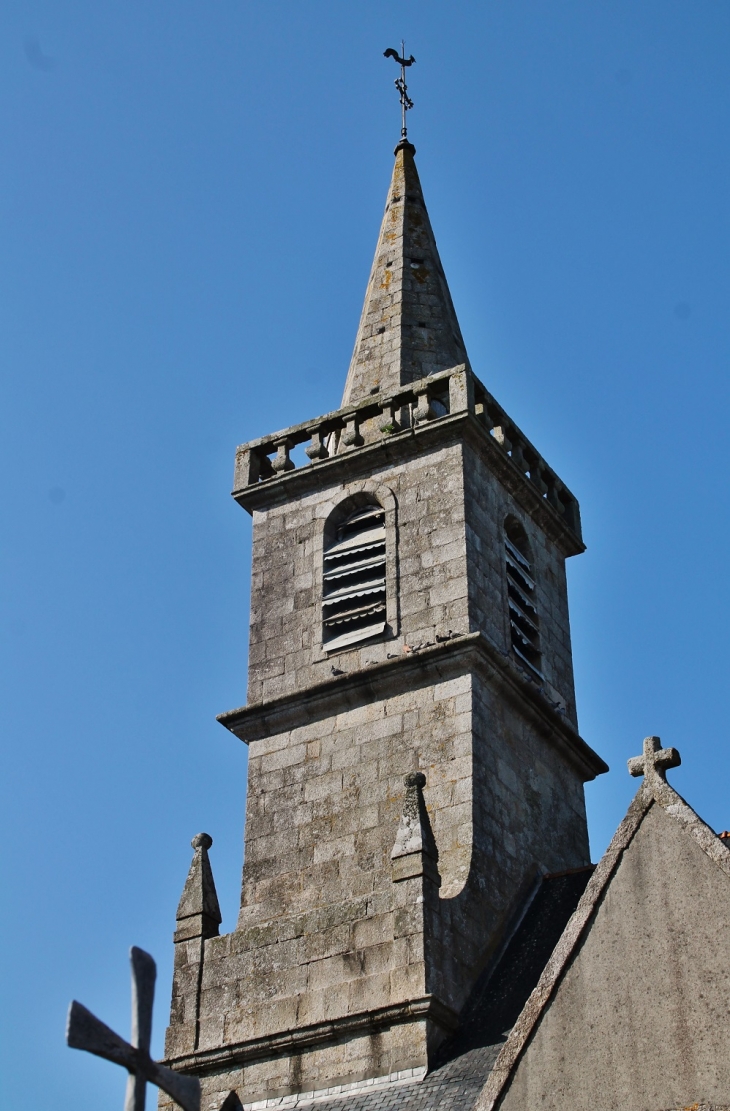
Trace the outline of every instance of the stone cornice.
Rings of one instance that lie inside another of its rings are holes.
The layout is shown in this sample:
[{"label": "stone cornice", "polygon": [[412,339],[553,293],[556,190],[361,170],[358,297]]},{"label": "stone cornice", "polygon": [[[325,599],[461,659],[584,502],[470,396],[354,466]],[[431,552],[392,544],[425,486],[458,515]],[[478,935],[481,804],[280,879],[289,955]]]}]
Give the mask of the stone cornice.
[{"label": "stone cornice", "polygon": [[458,1014],[431,994],[415,999],[318,1023],[212,1049],[166,1058],[164,1063],[179,1072],[203,1075],[233,1068],[252,1061],[282,1054],[298,1053],[307,1048],[365,1032],[374,1032],[387,1027],[429,1019],[449,1033],[456,1032],[459,1024]]},{"label": "stone cornice", "polygon": [[218,715],[217,720],[245,743],[292,729],[305,722],[339,713],[377,698],[387,697],[411,687],[451,678],[468,670],[476,670],[497,678],[506,696],[530,712],[540,733],[547,742],[559,749],[586,781],[608,770],[608,766],[579,735],[563,714],[559,713],[540,688],[519,669],[510,656],[502,653],[480,631],[461,636],[315,684],[304,689],[263,703],[255,703]]}]

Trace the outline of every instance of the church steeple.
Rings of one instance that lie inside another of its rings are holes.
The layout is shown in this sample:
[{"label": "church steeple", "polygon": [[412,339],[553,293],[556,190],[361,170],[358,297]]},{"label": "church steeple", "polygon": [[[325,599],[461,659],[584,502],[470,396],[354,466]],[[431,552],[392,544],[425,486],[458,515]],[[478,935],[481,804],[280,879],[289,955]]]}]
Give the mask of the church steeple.
[{"label": "church steeple", "polygon": [[[196,838],[196,857],[178,914],[172,1015],[166,1043],[167,1064],[201,1077],[206,1109],[281,1100],[290,1105],[366,1089],[379,1102],[378,1088],[421,1080],[459,1024],[483,971],[501,950],[538,876],[588,867],[589,860],[583,784],[607,768],[577,733],[564,560],[583,550],[577,501],[470,369],[427,214],[410,144],[404,136],[400,144],[342,408],[239,446],[233,496],[254,517],[248,703],[218,719],[250,746],[246,803],[246,851],[239,917],[234,931],[221,937],[205,852],[210,838]],[[401,75],[402,113],[409,106]]]},{"label": "church steeple", "polygon": [[343,405],[355,404],[375,392],[393,393],[401,386],[468,361],[463,341],[426,208],[414,158],[415,146],[403,139],[395,149],[395,165],[343,398]]}]

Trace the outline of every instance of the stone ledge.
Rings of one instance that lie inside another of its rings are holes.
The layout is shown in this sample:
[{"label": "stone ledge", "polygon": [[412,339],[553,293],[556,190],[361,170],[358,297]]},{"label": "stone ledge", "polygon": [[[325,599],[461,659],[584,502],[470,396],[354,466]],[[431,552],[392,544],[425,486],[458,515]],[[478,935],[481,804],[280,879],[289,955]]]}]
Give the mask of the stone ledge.
[{"label": "stone ledge", "polygon": [[400,1087],[421,1082],[426,1074],[426,1066],[416,1068],[404,1069],[392,1074],[373,1077],[349,1083],[337,1084],[327,1088],[277,1097],[268,1098],[243,1104],[243,1111],[261,1111],[272,1108],[284,1110],[320,1103],[338,1097],[368,1093],[386,1088]]},{"label": "stone ledge", "polygon": [[245,743],[289,730],[302,724],[346,711],[376,699],[402,693],[404,689],[451,678],[471,669],[478,669],[500,679],[505,692],[533,711],[545,739],[562,751],[588,782],[608,770],[608,766],[577,733],[563,715],[559,714],[532,680],[528,678],[479,631],[456,637],[413,653],[377,663],[343,676],[337,676],[269,702],[255,703],[218,715],[217,720]]},{"label": "stone ledge", "polygon": [[361,1033],[374,1033],[381,1029],[429,1019],[448,1033],[454,1033],[459,1027],[459,1017],[452,1009],[433,996],[428,995],[413,1000],[323,1022],[206,1051],[201,1049],[193,1053],[167,1057],[163,1063],[179,1072],[203,1075],[233,1068],[254,1061],[276,1056],[298,1053],[307,1048],[349,1037]]}]

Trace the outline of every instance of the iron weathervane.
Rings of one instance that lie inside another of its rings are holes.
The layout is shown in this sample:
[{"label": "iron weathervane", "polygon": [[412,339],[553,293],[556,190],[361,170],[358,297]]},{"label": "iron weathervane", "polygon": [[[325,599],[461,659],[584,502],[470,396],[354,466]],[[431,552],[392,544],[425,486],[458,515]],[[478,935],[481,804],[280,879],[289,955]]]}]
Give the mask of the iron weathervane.
[{"label": "iron weathervane", "polygon": [[402,117],[401,140],[407,140],[406,112],[413,108],[413,101],[408,95],[405,76],[406,72],[406,67],[410,67],[416,61],[413,55],[406,59],[405,54],[405,44],[402,40],[401,47],[401,55],[393,48],[388,48],[384,53],[384,57],[392,57],[401,67],[400,77],[396,79],[394,83],[400,94]]}]

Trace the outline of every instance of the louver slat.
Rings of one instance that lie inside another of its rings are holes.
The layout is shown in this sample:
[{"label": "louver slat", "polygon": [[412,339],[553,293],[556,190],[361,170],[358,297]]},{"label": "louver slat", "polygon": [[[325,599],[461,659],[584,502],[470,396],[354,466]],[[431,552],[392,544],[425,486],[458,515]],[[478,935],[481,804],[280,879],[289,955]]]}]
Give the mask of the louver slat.
[{"label": "louver slat", "polygon": [[350,565],[346,564],[343,566],[338,565],[331,569],[325,570],[324,578],[326,582],[340,578],[344,576],[352,574],[358,571],[367,569],[371,571],[377,567],[381,567],[385,568],[385,554],[383,551],[382,555],[377,555],[369,559],[357,562]]},{"label": "louver slat", "polygon": [[329,607],[337,602],[359,597],[363,595],[375,593],[381,593],[385,586],[385,577],[379,579],[370,581],[348,588],[344,588],[329,594],[323,603],[325,607]]},{"label": "louver slat", "polygon": [[354,548],[361,547],[377,543],[385,543],[385,529],[383,525],[376,528],[371,528],[361,531],[349,536],[328,548],[326,554],[326,559],[330,560],[335,556],[347,552]]}]

